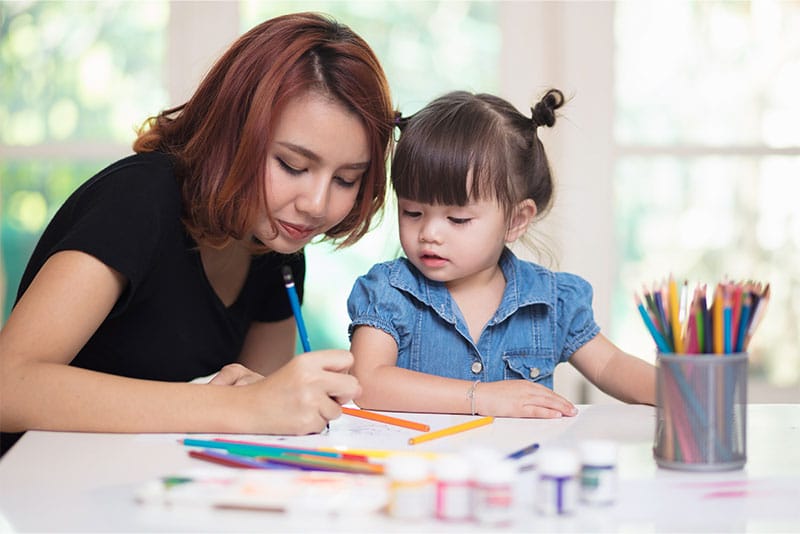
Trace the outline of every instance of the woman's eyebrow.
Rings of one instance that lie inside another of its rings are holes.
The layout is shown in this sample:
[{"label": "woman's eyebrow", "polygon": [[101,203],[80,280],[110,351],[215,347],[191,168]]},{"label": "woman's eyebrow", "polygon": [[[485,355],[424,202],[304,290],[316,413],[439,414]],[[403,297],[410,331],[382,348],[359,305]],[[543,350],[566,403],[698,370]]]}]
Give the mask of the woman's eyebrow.
[{"label": "woman's eyebrow", "polygon": [[[297,153],[306,158],[316,163],[320,163],[322,159],[319,155],[305,147],[287,142],[277,142],[277,144],[287,149]],[[365,170],[369,167],[370,161],[368,161],[353,163],[344,165],[340,168],[355,170]]]}]

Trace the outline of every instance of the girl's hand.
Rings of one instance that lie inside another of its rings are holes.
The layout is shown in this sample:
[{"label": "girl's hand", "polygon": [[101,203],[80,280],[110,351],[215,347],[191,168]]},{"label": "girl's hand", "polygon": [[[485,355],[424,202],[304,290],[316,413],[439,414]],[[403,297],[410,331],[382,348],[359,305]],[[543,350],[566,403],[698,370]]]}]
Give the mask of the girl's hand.
[{"label": "girl's hand", "polygon": [[208,381],[207,384],[216,385],[231,385],[235,386],[251,384],[263,379],[263,375],[251,370],[244,366],[238,363],[234,363],[225,366]]},{"label": "girl's hand", "polygon": [[544,386],[524,380],[505,380],[496,382],[479,383],[474,391],[475,405],[478,414],[486,416],[540,418],[558,418],[564,416],[573,416],[577,414],[577,410],[571,402]]},{"label": "girl's hand", "polygon": [[[353,362],[353,354],[344,350],[322,350],[298,355],[281,368],[266,377],[256,380],[245,386],[248,394],[245,400],[250,421],[245,423],[251,430],[243,430],[276,434],[300,435],[322,431],[330,420],[338,418],[341,414],[341,405],[351,401],[360,394],[361,388],[356,378],[347,373]],[[241,373],[240,369],[233,368],[232,374]],[[246,374],[241,377],[247,380]]]}]

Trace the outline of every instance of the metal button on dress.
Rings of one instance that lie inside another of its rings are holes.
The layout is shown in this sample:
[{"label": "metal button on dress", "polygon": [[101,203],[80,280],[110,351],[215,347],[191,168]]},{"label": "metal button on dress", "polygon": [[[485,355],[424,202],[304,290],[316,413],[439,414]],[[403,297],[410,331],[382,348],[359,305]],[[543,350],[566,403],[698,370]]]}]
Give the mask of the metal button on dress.
[{"label": "metal button on dress", "polygon": [[472,373],[477,374],[481,372],[483,368],[482,362],[478,361],[474,361],[471,366],[471,369]]},{"label": "metal button on dress", "polygon": [[530,377],[533,378],[537,378],[540,374],[540,372],[539,368],[535,367],[531,367],[533,368],[530,368]]}]

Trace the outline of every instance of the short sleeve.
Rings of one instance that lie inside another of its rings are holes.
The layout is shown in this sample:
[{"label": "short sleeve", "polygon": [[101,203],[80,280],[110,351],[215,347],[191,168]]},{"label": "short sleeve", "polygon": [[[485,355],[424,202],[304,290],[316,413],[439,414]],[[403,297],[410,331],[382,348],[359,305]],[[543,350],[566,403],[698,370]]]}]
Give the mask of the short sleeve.
[{"label": "short sleeve", "polygon": [[365,325],[380,329],[392,336],[399,347],[402,327],[407,312],[402,304],[405,299],[401,293],[390,284],[390,263],[383,263],[374,266],[367,274],[358,278],[355,282],[348,299],[347,306],[351,322],[348,333],[351,338],[356,327]]},{"label": "short sleeve", "polygon": [[77,202],[75,212],[81,214],[73,219],[73,224],[53,249],[53,253],[62,250],[82,250],[123,274],[133,286],[137,286],[153,263],[160,240],[165,213],[170,213],[172,219],[177,220],[181,200],[176,196],[170,198],[176,190],[175,186],[159,180],[144,179],[148,170],[144,167],[122,169],[104,179],[93,184]]},{"label": "short sleeve", "polygon": [[566,361],[572,354],[598,334],[600,330],[594,319],[592,304],[593,292],[591,285],[584,279],[576,275],[565,273],[557,273],[556,277],[558,333],[561,339],[562,352],[560,356],[560,361]]},{"label": "short sleeve", "polygon": [[128,280],[128,287],[112,312],[117,313],[125,307],[159,259],[165,233],[183,232],[180,224],[181,200],[169,158],[159,152],[129,157],[119,161],[100,172],[82,185],[70,196],[51,221],[36,246],[21,281],[19,295],[23,293],[46,260],[53,254],[66,250],[75,250],[87,253],[122,274]]}]

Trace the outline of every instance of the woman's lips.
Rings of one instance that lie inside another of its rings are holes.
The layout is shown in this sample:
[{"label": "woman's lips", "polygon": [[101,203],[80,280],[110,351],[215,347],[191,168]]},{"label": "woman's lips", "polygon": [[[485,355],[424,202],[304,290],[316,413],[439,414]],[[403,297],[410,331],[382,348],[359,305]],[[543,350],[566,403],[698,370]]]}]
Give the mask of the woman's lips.
[{"label": "woman's lips", "polygon": [[314,236],[317,231],[317,227],[311,227],[293,224],[283,221],[279,221],[279,224],[286,234],[292,239],[298,241],[304,241]]}]

